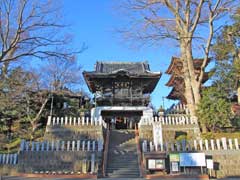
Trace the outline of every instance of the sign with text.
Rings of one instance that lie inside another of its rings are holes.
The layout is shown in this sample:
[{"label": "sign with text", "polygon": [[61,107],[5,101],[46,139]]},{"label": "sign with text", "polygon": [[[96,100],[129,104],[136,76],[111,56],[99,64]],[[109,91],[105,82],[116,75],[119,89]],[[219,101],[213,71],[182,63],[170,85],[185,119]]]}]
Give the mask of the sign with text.
[{"label": "sign with text", "polygon": [[154,170],[158,170],[165,169],[165,160],[163,159],[148,159],[148,169]]},{"label": "sign with text", "polygon": [[160,145],[161,149],[163,149],[163,140],[162,129],[162,125],[160,124],[155,124],[154,122],[153,127],[153,139],[156,150],[157,150],[159,145]]},{"label": "sign with text", "polygon": [[205,154],[203,153],[180,153],[180,166],[183,167],[201,167],[206,166]]},{"label": "sign with text", "polygon": [[162,159],[156,159],[155,164],[155,168],[158,169],[165,169],[165,161]]},{"label": "sign with text", "polygon": [[180,160],[180,155],[178,154],[169,154],[170,163],[171,162],[179,162]]},{"label": "sign with text", "polygon": [[155,159],[149,159],[148,162],[148,169],[155,169]]},{"label": "sign with text", "polygon": [[209,169],[213,169],[213,160],[211,159],[206,159],[207,168]]},{"label": "sign with text", "polygon": [[174,172],[178,172],[179,170],[179,166],[178,162],[171,162],[171,171]]}]

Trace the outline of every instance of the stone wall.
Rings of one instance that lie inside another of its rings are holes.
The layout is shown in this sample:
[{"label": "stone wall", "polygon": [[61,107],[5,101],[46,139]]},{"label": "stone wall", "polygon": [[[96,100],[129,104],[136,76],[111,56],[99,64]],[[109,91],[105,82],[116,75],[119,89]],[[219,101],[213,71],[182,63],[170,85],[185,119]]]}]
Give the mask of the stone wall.
[{"label": "stone wall", "polygon": [[[198,137],[199,137],[199,129],[198,125],[194,124],[168,125],[170,124],[166,125],[162,125],[163,135],[163,141],[166,142],[173,142],[177,141],[175,140],[178,136],[186,134],[187,137],[192,139],[192,138],[194,139]],[[153,141],[153,126],[151,125],[141,125],[139,128],[139,136],[141,141],[145,140],[149,141]]]},{"label": "stone wall", "polygon": [[74,117],[53,117],[49,116],[44,137],[44,140],[65,140],[63,141],[72,140],[87,140],[85,139],[92,140],[99,140],[99,139],[103,140],[103,130],[105,125],[106,125],[104,121],[101,120],[103,119],[94,119]]},{"label": "stone wall", "polygon": [[64,141],[71,140],[84,140],[88,139],[93,140],[103,139],[103,130],[102,126],[92,126],[88,125],[80,126],[70,126],[72,125],[60,126],[57,125],[53,126],[47,126],[46,131],[44,137],[45,140],[66,140]]},{"label": "stone wall", "polygon": [[144,141],[141,146],[143,155],[145,154],[152,153],[157,157],[158,154],[167,153],[165,154],[176,153],[184,153],[201,152],[205,153],[206,157],[213,159],[214,164],[214,168],[211,174],[215,177],[219,178],[230,177],[240,177],[240,154],[239,139],[235,138],[236,139],[230,139],[223,138],[219,139],[211,139],[210,141],[206,139],[204,140],[201,139],[189,141],[179,141],[174,143],[172,142],[165,142],[162,149],[160,148],[156,148],[153,142]]},{"label": "stone wall", "polygon": [[90,172],[93,173],[97,173],[98,167],[101,163],[103,147],[103,143],[102,140],[94,141],[79,141],[81,140],[73,141],[53,141],[33,142],[22,140],[21,142],[19,155],[18,156],[18,168],[19,172],[28,173],[74,173],[86,173]]},{"label": "stone wall", "polygon": [[100,118],[91,119],[82,117],[53,117],[49,116],[43,141],[30,141],[22,140],[20,146],[19,154],[0,154],[0,167],[2,163],[1,172],[12,174],[11,171],[22,173],[51,174],[85,174],[89,173],[97,175],[100,165],[101,167],[102,162],[104,139],[104,135],[106,128],[106,123]]},{"label": "stone wall", "polygon": [[153,141],[153,126],[151,125],[141,125],[139,128],[139,136],[141,143],[143,140],[152,141]]},{"label": "stone wall", "polygon": [[207,155],[208,155],[212,156],[215,168],[213,171],[213,176],[218,177],[216,178],[233,177],[240,177],[240,151],[232,150],[223,150],[217,151],[219,150],[215,150],[213,151],[202,151]]},{"label": "stone wall", "polygon": [[17,176],[18,175],[17,166],[13,165],[5,164],[4,165],[0,165],[0,175],[5,176],[9,176],[9,175],[13,176]]},{"label": "stone wall", "polygon": [[70,173],[94,173],[96,174],[98,170],[98,165],[102,164],[101,163],[100,159],[101,161],[102,152],[93,152],[73,151],[25,151],[19,153],[18,167],[18,171],[20,172],[27,173],[57,173],[61,174]]}]

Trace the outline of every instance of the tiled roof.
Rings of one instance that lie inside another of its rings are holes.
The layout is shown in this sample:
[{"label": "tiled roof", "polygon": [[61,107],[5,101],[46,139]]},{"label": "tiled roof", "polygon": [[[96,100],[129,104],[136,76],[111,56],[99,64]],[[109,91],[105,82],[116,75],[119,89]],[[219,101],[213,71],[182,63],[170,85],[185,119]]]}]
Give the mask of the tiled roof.
[{"label": "tiled roof", "polygon": [[104,73],[112,73],[121,70],[127,71],[133,73],[139,74],[141,73],[145,73],[146,71],[150,71],[149,64],[146,62],[97,62],[95,67],[95,71],[97,72]]}]

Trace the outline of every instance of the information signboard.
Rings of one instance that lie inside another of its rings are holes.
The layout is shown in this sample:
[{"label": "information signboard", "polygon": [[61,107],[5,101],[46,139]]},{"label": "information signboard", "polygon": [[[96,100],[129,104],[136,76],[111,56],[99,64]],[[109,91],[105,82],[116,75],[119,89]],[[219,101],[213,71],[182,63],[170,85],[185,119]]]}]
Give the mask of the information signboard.
[{"label": "information signboard", "polygon": [[179,170],[179,166],[178,162],[171,162],[171,171],[174,172],[178,172]]},{"label": "information signboard", "polygon": [[165,169],[165,160],[163,159],[148,159],[148,169],[153,170],[160,170]]},{"label": "information signboard", "polygon": [[176,153],[174,154],[169,154],[170,163],[171,162],[179,162],[180,160],[180,155]]},{"label": "information signboard", "polygon": [[158,169],[165,169],[165,161],[162,159],[156,159],[155,162],[155,168]]},{"label": "information signboard", "polygon": [[203,153],[180,153],[180,166],[183,167],[202,167],[206,166],[205,154]]},{"label": "information signboard", "polygon": [[162,150],[163,148],[163,139],[162,130],[162,126],[163,125],[154,123],[153,126],[153,140],[156,150],[157,148],[158,150],[159,144]]},{"label": "information signboard", "polygon": [[148,159],[148,169],[155,169],[155,159]]},{"label": "information signboard", "polygon": [[213,160],[211,159],[206,159],[207,168],[209,169],[213,169]]}]

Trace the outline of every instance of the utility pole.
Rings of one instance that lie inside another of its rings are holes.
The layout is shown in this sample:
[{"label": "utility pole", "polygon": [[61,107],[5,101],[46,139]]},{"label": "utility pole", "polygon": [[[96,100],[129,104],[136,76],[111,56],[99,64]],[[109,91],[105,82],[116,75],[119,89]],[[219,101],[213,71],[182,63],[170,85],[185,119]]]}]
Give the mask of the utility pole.
[{"label": "utility pole", "polygon": [[165,105],[164,101],[165,97],[163,96],[162,96],[163,108],[165,111]]},{"label": "utility pole", "polygon": [[53,86],[51,84],[51,102],[50,115],[51,117],[53,114],[53,97],[54,99],[53,94]]},{"label": "utility pole", "polygon": [[53,112],[53,100],[54,98],[52,92],[51,94],[51,103],[50,116],[52,116]]}]

